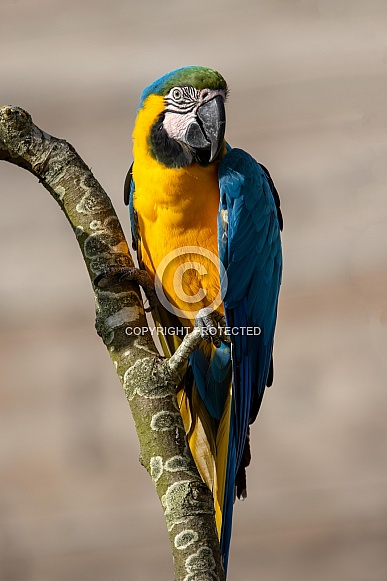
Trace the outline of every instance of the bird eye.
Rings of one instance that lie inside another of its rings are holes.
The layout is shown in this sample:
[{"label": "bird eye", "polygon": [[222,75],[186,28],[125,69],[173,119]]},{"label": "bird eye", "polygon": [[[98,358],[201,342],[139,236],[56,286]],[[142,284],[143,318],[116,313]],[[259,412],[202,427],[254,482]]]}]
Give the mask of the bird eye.
[{"label": "bird eye", "polygon": [[172,96],[174,100],[180,100],[182,96],[182,91],[178,88],[174,88],[172,92]]}]

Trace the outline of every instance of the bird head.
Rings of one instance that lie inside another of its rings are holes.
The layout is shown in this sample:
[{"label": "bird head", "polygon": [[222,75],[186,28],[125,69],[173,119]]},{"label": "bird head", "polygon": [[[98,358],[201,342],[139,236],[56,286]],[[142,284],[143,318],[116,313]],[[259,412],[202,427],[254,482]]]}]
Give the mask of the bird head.
[{"label": "bird head", "polygon": [[[176,69],[156,80],[143,91],[138,111],[136,125],[142,125],[142,132],[145,118],[147,125],[147,146],[151,155],[160,163],[168,167],[183,167],[195,162],[205,166],[219,159],[225,145],[225,102],[227,94],[227,84],[219,73],[209,68],[193,66]],[[136,141],[136,127],[133,137]]]}]

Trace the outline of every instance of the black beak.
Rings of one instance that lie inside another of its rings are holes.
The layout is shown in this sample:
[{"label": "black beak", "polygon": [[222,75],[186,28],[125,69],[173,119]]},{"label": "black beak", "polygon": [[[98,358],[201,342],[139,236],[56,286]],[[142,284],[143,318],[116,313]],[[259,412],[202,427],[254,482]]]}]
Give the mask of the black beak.
[{"label": "black beak", "polygon": [[212,162],[217,156],[221,150],[223,144],[225,132],[225,122],[226,124],[225,113],[224,99],[220,94],[209,101],[200,106],[197,111],[197,121],[193,121],[188,128],[185,137],[185,142],[191,147],[198,149],[210,149],[210,157],[209,162]]},{"label": "black beak", "polygon": [[225,124],[226,122],[224,100],[222,96],[219,95],[199,107],[197,113],[198,117],[201,122],[206,138],[211,143],[211,151],[210,162],[212,162],[218,155],[222,147],[225,133]]}]

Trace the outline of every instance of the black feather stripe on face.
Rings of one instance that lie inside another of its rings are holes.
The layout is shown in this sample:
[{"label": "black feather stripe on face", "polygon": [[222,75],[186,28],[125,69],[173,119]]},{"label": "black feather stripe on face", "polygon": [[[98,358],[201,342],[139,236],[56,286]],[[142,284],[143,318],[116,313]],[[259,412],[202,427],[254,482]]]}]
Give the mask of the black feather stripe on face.
[{"label": "black feather stripe on face", "polygon": [[170,112],[182,114],[186,114],[192,111],[195,107],[199,98],[200,92],[193,87],[188,86],[186,87],[175,87],[164,97],[166,105],[166,112]]},{"label": "black feather stripe on face", "polygon": [[163,126],[163,124],[165,113],[162,113],[152,127],[149,138],[150,151],[153,157],[159,162],[169,168],[176,168],[185,167],[189,165],[195,160],[188,148],[184,147],[177,141],[169,137]]}]

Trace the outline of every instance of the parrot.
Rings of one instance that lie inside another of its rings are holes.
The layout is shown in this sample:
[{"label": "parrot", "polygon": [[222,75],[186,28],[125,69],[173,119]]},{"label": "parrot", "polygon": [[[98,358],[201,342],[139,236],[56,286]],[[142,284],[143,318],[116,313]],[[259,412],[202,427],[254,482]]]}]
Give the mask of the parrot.
[{"label": "parrot", "polygon": [[273,383],[273,346],[282,269],[281,233],[283,222],[279,196],[268,170],[242,149],[232,148],[225,139],[227,84],[221,74],[210,68],[199,66],[186,66],[165,74],[152,83],[142,92],[133,131],[133,161],[125,181],[125,202],[129,207],[133,249],[137,256],[139,268],[147,272],[155,287],[159,301],[153,311],[154,323],[165,332],[159,334],[164,355],[171,356],[182,342],[184,333],[200,328],[202,340],[190,356],[177,394],[179,407],[191,452],[201,477],[212,492],[216,523],[224,570],[227,571],[234,500],[246,497],[246,468],[250,462],[250,426],[257,417],[265,389]]}]

